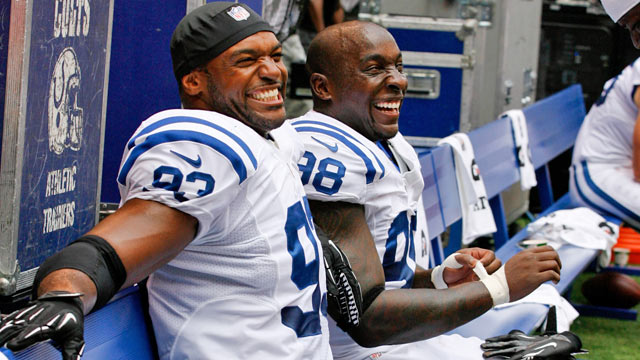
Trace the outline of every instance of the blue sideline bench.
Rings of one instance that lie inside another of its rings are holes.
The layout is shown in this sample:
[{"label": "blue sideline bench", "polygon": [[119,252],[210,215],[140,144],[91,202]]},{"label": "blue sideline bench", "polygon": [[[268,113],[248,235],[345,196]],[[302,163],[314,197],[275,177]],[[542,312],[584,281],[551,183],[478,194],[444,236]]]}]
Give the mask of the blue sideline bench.
[{"label": "blue sideline bench", "polygon": [[[548,165],[551,160],[573,146],[581,124],[586,114],[580,85],[574,85],[550,97],[537,102],[523,110],[527,120],[532,159],[536,172],[540,201],[544,215],[556,210],[572,207],[567,193],[554,202]],[[490,205],[496,221],[497,231],[494,235],[497,257],[505,262],[520,250],[518,242],[528,236],[525,229],[509,240],[505,214],[500,193],[520,180],[510,120],[506,118],[500,118],[469,133],[476,155],[476,159],[484,180]],[[424,200],[433,193],[432,187],[437,191],[438,199],[429,201],[429,206],[433,207],[435,202],[439,202],[441,213],[440,219],[429,219],[429,232],[432,239],[432,262],[438,264],[446,256],[460,248],[461,228],[461,214],[451,148],[447,144],[428,150],[422,149],[418,151],[422,163],[426,186],[423,195]],[[544,320],[549,307],[539,304],[520,304],[516,306],[491,311],[451,332],[467,336],[487,337],[504,334],[513,329],[530,332]],[[559,284],[554,285],[560,293],[566,292],[575,278],[596,258],[598,251],[565,245],[558,251],[563,264],[562,279]],[[437,238],[447,227],[451,227],[448,245],[443,250]],[[427,165],[430,160],[431,168]]]}]

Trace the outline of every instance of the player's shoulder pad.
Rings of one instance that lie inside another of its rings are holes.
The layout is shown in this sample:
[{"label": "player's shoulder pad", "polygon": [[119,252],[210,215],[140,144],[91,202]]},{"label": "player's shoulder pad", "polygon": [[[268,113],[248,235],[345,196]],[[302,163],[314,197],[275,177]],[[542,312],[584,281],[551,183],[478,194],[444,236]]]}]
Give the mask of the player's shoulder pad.
[{"label": "player's shoulder pad", "polygon": [[138,160],[153,152],[155,148],[170,146],[170,152],[176,156],[176,160],[181,160],[190,164],[195,167],[201,167],[202,157],[182,153],[178,150],[188,145],[197,147],[208,153],[212,151],[219,154],[229,162],[241,183],[254,173],[258,165],[256,154],[258,150],[256,144],[262,143],[252,138],[260,136],[245,125],[234,119],[211,111],[177,109],[164,111],[154,115],[142,123],[128,142],[126,146],[121,168],[117,179],[120,184],[125,185],[128,173]]},{"label": "player's shoulder pad", "polygon": [[316,116],[305,116],[295,119],[291,123],[303,142],[305,151],[312,153],[317,159],[330,158],[336,159],[346,164],[348,171],[361,173],[365,176],[367,184],[384,177],[387,170],[384,164],[382,154],[374,143],[365,138],[349,127],[333,119],[323,115],[320,118],[316,112]]}]

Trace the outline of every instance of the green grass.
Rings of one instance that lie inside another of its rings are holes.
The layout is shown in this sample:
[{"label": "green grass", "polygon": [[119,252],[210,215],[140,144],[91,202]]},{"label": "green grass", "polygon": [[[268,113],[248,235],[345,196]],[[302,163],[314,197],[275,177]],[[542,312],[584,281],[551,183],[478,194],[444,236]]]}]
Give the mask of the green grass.
[{"label": "green grass", "polygon": [[[577,334],[581,339],[583,343],[583,348],[589,350],[589,354],[577,355],[579,359],[631,360],[640,359],[640,321],[619,320],[594,317],[587,317],[581,316],[571,325],[571,331]],[[573,290],[570,297],[572,302],[586,304],[586,300],[580,290],[583,282],[592,277],[594,273],[583,273],[576,280],[573,285]],[[640,304],[633,308],[640,311]],[[635,280],[640,283],[640,277],[634,277]]]}]

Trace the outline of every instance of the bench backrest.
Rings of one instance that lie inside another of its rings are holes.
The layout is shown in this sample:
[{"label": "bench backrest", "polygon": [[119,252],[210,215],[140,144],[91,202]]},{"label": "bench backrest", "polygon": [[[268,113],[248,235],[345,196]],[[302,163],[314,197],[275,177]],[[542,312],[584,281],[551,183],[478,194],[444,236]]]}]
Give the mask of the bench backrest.
[{"label": "bench backrest", "polygon": [[[553,197],[547,163],[556,157],[573,145],[586,112],[584,106],[581,85],[574,85],[534,104],[522,110],[526,117],[533,163],[536,170],[539,192],[543,209],[548,208],[553,202]],[[508,230],[501,195],[503,191],[519,181],[520,177],[510,119],[500,118],[492,122],[474,130],[468,134],[474,148],[477,163],[481,171],[498,230],[494,235],[497,249],[508,240]],[[420,158],[430,155],[434,168],[422,168],[425,178],[435,177],[430,181],[436,184],[441,210],[442,227],[437,219],[428,219],[429,225],[434,223],[435,229],[429,231],[431,236],[440,235],[447,227],[451,227],[448,245],[444,250],[444,257],[460,248],[461,220],[460,200],[456,180],[452,151],[449,145],[434,147],[430,152],[419,152]]]},{"label": "bench backrest", "polygon": [[548,164],[553,159],[573,146],[586,113],[581,85],[575,85],[533,104],[523,110],[526,117],[532,156],[532,162],[536,170],[540,203],[543,210],[548,208],[553,204],[555,199],[552,189]]},{"label": "bench backrest", "polygon": [[577,135],[586,114],[581,85],[574,85],[568,88],[535,103],[523,110],[526,117],[533,165],[537,170],[566,150],[572,147],[575,142]]}]

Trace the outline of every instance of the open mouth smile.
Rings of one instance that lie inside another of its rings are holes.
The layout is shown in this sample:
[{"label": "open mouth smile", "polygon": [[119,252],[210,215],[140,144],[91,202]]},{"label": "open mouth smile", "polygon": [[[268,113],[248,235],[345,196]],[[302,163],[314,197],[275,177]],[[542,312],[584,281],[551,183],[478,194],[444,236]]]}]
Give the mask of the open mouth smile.
[{"label": "open mouth smile", "polygon": [[401,101],[399,100],[396,100],[392,101],[387,101],[381,102],[374,104],[374,107],[378,110],[385,113],[392,114],[398,114],[401,105]]},{"label": "open mouth smile", "polygon": [[265,90],[252,92],[248,95],[252,99],[260,102],[267,103],[282,102],[282,98],[278,89],[271,89],[269,90]]}]

